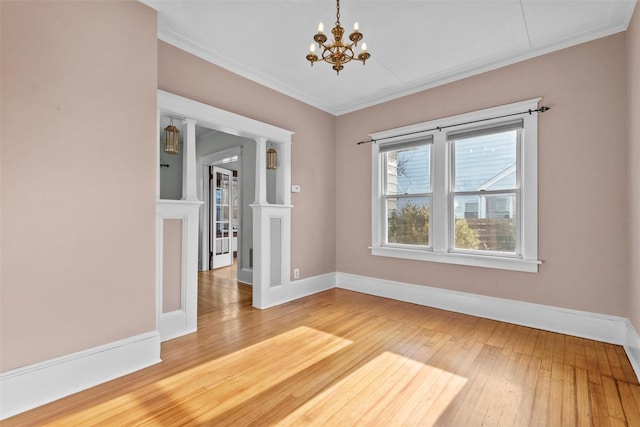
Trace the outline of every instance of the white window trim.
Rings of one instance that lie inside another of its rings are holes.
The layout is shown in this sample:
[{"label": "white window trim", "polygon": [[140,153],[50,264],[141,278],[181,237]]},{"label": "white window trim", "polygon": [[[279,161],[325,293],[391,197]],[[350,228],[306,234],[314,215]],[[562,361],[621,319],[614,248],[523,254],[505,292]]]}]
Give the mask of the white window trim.
[{"label": "white window trim", "polygon": [[[385,140],[378,143],[372,143],[372,244],[371,249],[372,255],[415,260],[529,272],[538,272],[538,266],[542,263],[538,259],[538,179],[537,174],[538,154],[538,113],[522,114],[524,131],[520,153],[521,177],[520,189],[521,193],[520,209],[521,233],[521,255],[516,258],[511,255],[499,256],[494,253],[484,254],[453,252],[449,250],[449,190],[450,146],[446,140],[447,132],[474,127],[477,123],[452,127],[459,124],[538,109],[539,98],[519,102],[374,133],[369,136],[375,140]],[[385,244],[385,224],[382,217],[383,210],[382,195],[384,180],[382,162],[379,150],[381,144],[386,145],[409,138],[395,135],[411,134],[410,138],[433,135],[433,143],[431,155],[432,167],[432,200],[430,248],[417,248]],[[505,118],[488,120],[483,123],[488,125],[503,122]],[[441,131],[427,131],[431,129],[452,126]]]}]

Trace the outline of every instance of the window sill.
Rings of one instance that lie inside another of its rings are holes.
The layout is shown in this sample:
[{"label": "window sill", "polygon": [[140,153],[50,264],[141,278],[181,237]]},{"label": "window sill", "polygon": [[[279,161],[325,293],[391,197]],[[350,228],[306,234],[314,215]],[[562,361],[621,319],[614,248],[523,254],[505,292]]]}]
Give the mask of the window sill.
[{"label": "window sill", "polygon": [[374,246],[369,248],[371,249],[372,255],[421,261],[435,262],[460,265],[516,271],[538,273],[538,266],[542,261],[536,260],[479,255],[441,252],[436,252],[429,250],[423,250],[381,246]]}]

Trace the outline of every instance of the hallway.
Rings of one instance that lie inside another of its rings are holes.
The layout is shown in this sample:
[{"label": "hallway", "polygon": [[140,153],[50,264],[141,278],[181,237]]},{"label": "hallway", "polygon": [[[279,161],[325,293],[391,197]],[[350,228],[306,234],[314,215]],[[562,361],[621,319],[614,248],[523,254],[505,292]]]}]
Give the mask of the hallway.
[{"label": "hallway", "polygon": [[251,287],[245,284],[237,283],[236,279],[237,273],[237,258],[234,258],[233,264],[227,267],[219,268],[215,270],[204,271],[198,272],[198,309],[199,325],[207,319],[215,312],[217,317],[223,313],[237,313],[240,307],[251,307],[252,301],[252,296]]}]

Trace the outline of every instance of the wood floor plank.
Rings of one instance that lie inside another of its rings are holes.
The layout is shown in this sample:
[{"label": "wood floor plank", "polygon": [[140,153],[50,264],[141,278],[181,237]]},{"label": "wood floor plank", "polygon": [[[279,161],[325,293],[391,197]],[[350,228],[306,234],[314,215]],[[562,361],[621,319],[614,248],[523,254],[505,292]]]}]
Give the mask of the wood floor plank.
[{"label": "wood floor plank", "polygon": [[622,347],[597,342],[337,289],[330,290],[266,310],[251,308],[251,287],[236,284],[233,268],[199,273],[198,332],[163,343],[161,363],[2,421],[2,426],[113,426],[136,425],[296,426],[303,425],[344,426],[357,425],[384,426],[571,426],[640,426],[640,385]]},{"label": "wood floor plank", "polygon": [[613,378],[619,380],[626,380],[626,376],[624,371],[622,368],[622,363],[616,350],[616,346],[607,343],[604,347],[607,358],[611,371]]},{"label": "wood floor plank", "polygon": [[[491,396],[493,392],[493,388],[492,378],[500,372],[504,366],[504,357],[501,352],[501,348],[489,345],[485,345],[482,352],[483,359],[478,358],[480,371],[474,383],[475,396],[468,396],[470,405],[466,423],[461,425],[482,425],[483,422],[487,422],[486,418],[488,409],[491,402]],[[488,414],[489,418],[493,418],[496,423],[499,418],[499,414]]]},{"label": "wood floor plank", "polygon": [[576,407],[577,425],[581,427],[587,427],[592,426],[591,403],[589,395],[589,388],[588,373],[586,369],[576,367],[575,372],[576,394]]},{"label": "wood floor plank", "polygon": [[494,411],[500,414],[496,425],[508,427],[515,425],[515,421],[517,417],[517,413],[520,407],[520,403],[522,396],[521,378],[524,371],[524,365],[522,360],[527,357],[517,352],[514,348],[502,374],[499,381],[496,386],[497,392],[492,400],[492,404],[489,408],[489,411]]},{"label": "wood floor plank", "polygon": [[566,336],[562,336],[564,337],[563,344],[563,364],[570,366],[576,366],[576,353],[575,346],[578,339],[574,337]]},{"label": "wood floor plank", "polygon": [[519,371],[522,375],[522,381],[521,390],[523,394],[521,399],[514,426],[526,426],[532,417],[534,402],[534,394],[536,387],[541,364],[541,360],[535,356],[529,356],[525,356],[528,360],[528,364]]},{"label": "wood floor plank", "polygon": [[585,344],[584,346],[585,339],[581,338],[576,338],[574,341],[574,355],[575,367],[586,371],[588,368],[586,357],[585,348]]},{"label": "wood floor plank", "polygon": [[539,376],[537,380],[531,421],[530,425],[535,426],[551,425],[550,420],[550,404],[551,382],[551,370],[542,368],[539,371]]},{"label": "wood floor plank", "polygon": [[599,370],[601,374],[609,377],[613,376],[609,359],[608,359],[606,351],[606,347],[610,345],[605,343],[595,341],[591,341],[590,344],[595,347],[596,351],[595,352],[598,363]]},{"label": "wood floor plank", "polygon": [[606,401],[607,412],[610,417],[617,418],[624,421],[625,417],[620,396],[618,390],[615,378],[604,376],[602,378],[603,384],[605,401]]},{"label": "wood floor plank", "polygon": [[563,371],[562,386],[563,384],[562,405],[562,425],[571,426],[577,424],[577,395],[576,390],[575,369],[574,365],[568,363],[562,364]]},{"label": "wood floor plank", "polygon": [[555,360],[552,364],[550,384],[550,390],[548,404],[549,425],[563,425],[562,420],[563,411],[561,410],[564,403],[563,398],[563,386],[564,372],[563,365]]},{"label": "wood floor plank", "polygon": [[617,383],[621,399],[621,403],[623,408],[626,420],[629,426],[640,426],[640,407],[634,398],[632,386],[625,381],[618,380]]},{"label": "wood floor plank", "polygon": [[588,374],[589,376],[589,381],[595,384],[602,384],[601,380],[601,376],[603,373],[600,368],[599,358],[597,354],[597,349],[594,342],[587,340],[584,341],[585,349],[585,354]]},{"label": "wood floor plank", "polygon": [[634,370],[624,349],[622,346],[614,346],[621,364],[621,369],[624,373],[624,380],[631,384],[640,384],[639,379],[636,375]]},{"label": "wood floor plank", "polygon": [[590,381],[588,387],[591,400],[593,423],[596,426],[609,427],[611,424],[610,418],[608,414],[606,402],[605,391],[603,385],[596,383]]}]

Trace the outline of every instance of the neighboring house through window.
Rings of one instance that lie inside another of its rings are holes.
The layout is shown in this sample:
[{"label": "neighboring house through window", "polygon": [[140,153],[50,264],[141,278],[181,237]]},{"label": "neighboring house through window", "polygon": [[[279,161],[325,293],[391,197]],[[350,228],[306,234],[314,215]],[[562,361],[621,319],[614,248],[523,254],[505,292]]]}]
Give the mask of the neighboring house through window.
[{"label": "neighboring house through window", "polygon": [[538,270],[537,249],[537,113],[516,114],[538,108],[536,99],[372,134],[374,140],[384,139],[372,146],[372,251],[374,255],[534,272]]}]

